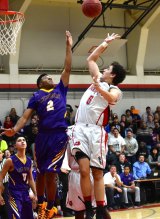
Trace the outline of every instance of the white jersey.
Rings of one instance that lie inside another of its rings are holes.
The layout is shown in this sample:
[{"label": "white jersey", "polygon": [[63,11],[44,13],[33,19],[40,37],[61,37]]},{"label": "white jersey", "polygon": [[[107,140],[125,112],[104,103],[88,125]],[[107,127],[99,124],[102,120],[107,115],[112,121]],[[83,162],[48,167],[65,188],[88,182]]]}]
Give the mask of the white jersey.
[{"label": "white jersey", "polygon": [[[104,97],[99,93],[98,93],[94,87],[94,85],[91,85],[86,91],[82,97],[76,114],[75,121],[76,123],[95,124],[100,126],[104,126],[107,124],[109,115],[109,105],[115,105],[115,103],[108,103],[108,101],[104,99]],[[110,85],[110,86],[105,82],[99,82],[100,86],[106,91],[108,91],[113,88],[120,89],[116,86]],[[118,99],[119,100],[122,95],[121,91],[120,90],[120,95]]]}]

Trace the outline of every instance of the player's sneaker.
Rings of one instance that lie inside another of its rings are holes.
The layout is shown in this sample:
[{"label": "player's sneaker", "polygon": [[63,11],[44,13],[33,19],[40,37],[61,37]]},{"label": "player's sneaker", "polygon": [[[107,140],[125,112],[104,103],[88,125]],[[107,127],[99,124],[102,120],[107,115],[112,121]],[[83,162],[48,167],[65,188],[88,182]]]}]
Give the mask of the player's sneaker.
[{"label": "player's sneaker", "polygon": [[86,215],[85,219],[93,219],[94,215],[94,212],[92,208],[90,209],[86,209]]},{"label": "player's sneaker", "polygon": [[100,207],[97,207],[96,212],[96,219],[111,219],[111,217],[107,209],[107,207],[102,206],[98,206]]},{"label": "player's sneaker", "polygon": [[43,219],[50,219],[55,215],[57,215],[58,211],[56,207],[53,207],[53,208],[49,210],[47,209],[45,209],[45,213],[44,214]]},{"label": "player's sneaker", "polygon": [[45,212],[46,204],[48,203],[44,202],[42,204],[38,204],[38,219],[43,219],[43,217]]}]

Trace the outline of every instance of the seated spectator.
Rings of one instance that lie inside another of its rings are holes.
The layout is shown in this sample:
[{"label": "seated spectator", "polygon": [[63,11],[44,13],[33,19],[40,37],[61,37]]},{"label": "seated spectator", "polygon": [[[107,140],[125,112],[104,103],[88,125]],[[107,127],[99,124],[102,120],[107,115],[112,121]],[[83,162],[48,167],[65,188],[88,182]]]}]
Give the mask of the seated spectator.
[{"label": "seated spectator", "polygon": [[[109,210],[118,209],[118,207],[124,207],[123,201],[123,197],[122,184],[120,177],[117,173],[116,166],[111,164],[110,171],[104,175],[104,181],[106,193],[107,200],[107,204],[109,208]],[[115,198],[118,194],[119,198],[119,202],[117,207],[117,204]]]},{"label": "seated spectator", "polygon": [[138,160],[139,156],[140,155],[144,155],[146,161],[148,158],[148,154],[149,156],[148,152],[147,147],[145,142],[141,141],[139,144],[139,146],[138,150],[136,154],[136,160]]},{"label": "seated spectator", "polygon": [[109,130],[110,128],[110,130],[108,134],[108,139],[109,139],[115,135],[113,134],[115,126],[110,126]]},{"label": "seated spectator", "polygon": [[151,172],[151,169],[148,163],[144,161],[145,159],[144,155],[139,155],[139,157],[138,161],[136,161],[133,165],[133,175],[134,179],[142,179],[147,178],[148,174],[149,176]]},{"label": "seated spectator", "polygon": [[4,138],[0,135],[0,151],[4,152],[4,151],[8,149],[8,145],[6,141],[2,139]]},{"label": "seated spectator", "polygon": [[132,125],[133,133],[136,134],[137,130],[140,126],[141,118],[139,114],[138,115],[138,111],[139,110],[135,109],[135,106],[131,106],[130,108],[132,117]]},{"label": "seated spectator", "polygon": [[140,129],[139,127],[136,134],[136,138],[138,142],[142,141],[146,143],[148,151],[149,154],[150,152],[150,151],[152,143],[152,133],[150,129],[149,129],[144,121],[142,121],[140,127]]},{"label": "seated spectator", "polygon": [[117,169],[117,173],[120,174],[124,172],[124,168],[126,165],[131,166],[131,165],[126,159],[125,154],[121,154],[120,153],[119,158],[116,165]]},{"label": "seated spectator", "polygon": [[121,153],[123,153],[125,144],[124,138],[120,135],[119,130],[118,128],[114,128],[113,133],[113,135],[110,139],[109,137],[108,146],[109,147],[108,154],[108,159],[110,162],[110,164],[116,164],[118,158]]},{"label": "seated spectator", "polygon": [[138,144],[137,140],[133,137],[133,132],[131,128],[128,128],[126,131],[126,136],[124,140],[125,140],[125,145],[124,152],[128,161],[131,163],[132,166],[133,164],[136,160],[136,154],[138,150]]},{"label": "seated spectator", "polygon": [[4,158],[8,159],[11,155],[10,151],[8,149],[4,151]]},{"label": "seated spectator", "polygon": [[3,127],[6,129],[12,128],[14,125],[12,121],[11,120],[10,116],[6,116],[5,119]]},{"label": "seated spectator", "polygon": [[146,124],[148,128],[155,128],[154,119],[153,115],[148,115],[147,119]]},{"label": "seated spectator", "polygon": [[121,134],[121,130],[122,128],[117,114],[114,114],[112,118],[113,119],[113,123],[112,121],[111,126],[115,126],[119,131]]},{"label": "seated spectator", "polygon": [[160,123],[160,117],[159,113],[155,112],[157,113],[154,113],[154,121]]},{"label": "seated spectator", "polygon": [[160,116],[160,106],[158,106],[157,105],[156,110],[154,114],[156,113],[159,114],[159,118]]},{"label": "seated spectator", "polygon": [[66,104],[66,114],[65,118],[68,126],[72,125],[72,117],[73,109],[71,105],[70,104]]},{"label": "seated spectator", "polygon": [[160,124],[157,120],[155,123],[155,128],[153,130],[153,134],[157,135],[156,136],[156,142],[159,142],[160,140]]},{"label": "seated spectator", "polygon": [[127,128],[132,126],[132,117],[131,110],[127,109],[125,113],[126,115],[126,126]]},{"label": "seated spectator", "polygon": [[154,116],[153,115],[153,114],[150,106],[147,106],[146,108],[146,112],[142,114],[142,120],[145,122],[147,122],[149,114],[150,115]]},{"label": "seated spectator", "polygon": [[122,187],[123,185],[123,189],[125,204],[127,205],[129,204],[128,197],[128,193],[135,193],[135,206],[139,206],[140,204],[140,188],[137,186],[135,186],[133,175],[130,172],[130,166],[126,165],[124,168],[124,172],[120,174],[121,180],[123,184]]},{"label": "seated spectator", "polygon": [[20,117],[18,116],[15,108],[11,108],[9,115],[11,120],[13,124],[14,125],[15,125]]},{"label": "seated spectator", "polygon": [[125,137],[125,131],[127,127],[126,116],[127,115],[123,114],[122,113],[120,122],[121,128],[120,133],[123,138]]},{"label": "seated spectator", "polygon": [[160,157],[158,149],[155,147],[154,146],[151,150],[151,152],[149,156],[148,157],[148,163],[150,166],[151,170],[154,170],[152,171],[156,170],[160,170]]}]

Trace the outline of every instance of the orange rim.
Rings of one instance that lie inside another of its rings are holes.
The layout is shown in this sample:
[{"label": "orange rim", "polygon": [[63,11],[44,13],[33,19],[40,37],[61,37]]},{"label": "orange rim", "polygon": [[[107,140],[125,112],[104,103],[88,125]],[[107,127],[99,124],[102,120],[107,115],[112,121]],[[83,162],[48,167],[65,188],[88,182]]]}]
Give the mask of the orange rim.
[{"label": "orange rim", "polygon": [[20,17],[17,19],[13,19],[3,20],[5,21],[1,20],[0,19],[0,24],[11,23],[17,22],[22,19],[24,18],[24,14],[22,12],[10,11],[4,11],[0,10],[0,16],[4,16],[7,15],[5,16],[13,15],[17,15]]}]

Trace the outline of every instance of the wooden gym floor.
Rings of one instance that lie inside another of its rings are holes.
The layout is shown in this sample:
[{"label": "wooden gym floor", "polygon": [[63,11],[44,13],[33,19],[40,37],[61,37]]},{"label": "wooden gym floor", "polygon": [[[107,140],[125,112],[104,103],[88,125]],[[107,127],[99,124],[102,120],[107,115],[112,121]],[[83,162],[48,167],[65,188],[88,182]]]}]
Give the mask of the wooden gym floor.
[{"label": "wooden gym floor", "polygon": [[[159,203],[157,204],[149,205],[138,208],[134,208],[125,210],[114,211],[110,212],[112,219],[160,219],[160,205]],[[74,219],[74,217],[62,217],[58,219]]]}]

